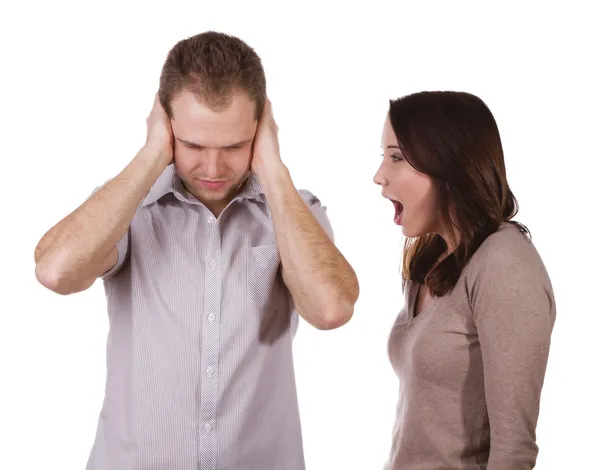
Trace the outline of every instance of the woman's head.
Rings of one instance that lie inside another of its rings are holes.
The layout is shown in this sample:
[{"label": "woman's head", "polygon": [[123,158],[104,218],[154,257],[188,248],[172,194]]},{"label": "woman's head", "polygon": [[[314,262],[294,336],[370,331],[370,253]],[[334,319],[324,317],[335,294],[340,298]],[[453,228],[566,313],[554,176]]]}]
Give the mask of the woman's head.
[{"label": "woman's head", "polygon": [[[382,136],[383,160],[373,181],[382,186],[382,194],[393,202],[396,211],[394,220],[403,227],[404,234],[408,237],[404,253],[404,278],[427,283],[434,295],[443,295],[454,285],[467,261],[487,236],[496,231],[502,222],[511,220],[519,209],[507,181],[501,140],[494,117],[483,101],[474,95],[461,92],[421,92],[391,101]],[[448,252],[455,253],[435,268],[431,269],[442,255]]]}]

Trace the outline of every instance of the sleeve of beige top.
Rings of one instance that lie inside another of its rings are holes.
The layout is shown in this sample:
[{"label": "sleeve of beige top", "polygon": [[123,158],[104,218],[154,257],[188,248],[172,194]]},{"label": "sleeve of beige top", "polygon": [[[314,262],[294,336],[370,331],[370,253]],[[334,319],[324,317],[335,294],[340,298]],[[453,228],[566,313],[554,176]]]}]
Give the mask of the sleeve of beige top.
[{"label": "sleeve of beige top", "polygon": [[550,339],[555,317],[554,299],[551,284],[541,260],[532,246],[527,246],[527,242],[522,246],[496,246],[477,262],[474,271],[471,296],[475,322],[479,337],[484,365],[484,383],[491,435],[491,446],[487,470],[529,470],[534,467],[538,452],[536,441],[536,428],[539,411],[540,397],[549,353]]}]

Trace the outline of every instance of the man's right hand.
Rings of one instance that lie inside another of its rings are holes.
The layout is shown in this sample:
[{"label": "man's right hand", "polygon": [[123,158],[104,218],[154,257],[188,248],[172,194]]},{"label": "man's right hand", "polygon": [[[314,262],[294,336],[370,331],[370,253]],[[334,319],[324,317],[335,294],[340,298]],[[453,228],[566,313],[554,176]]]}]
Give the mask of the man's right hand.
[{"label": "man's right hand", "polygon": [[152,109],[146,121],[147,125],[147,137],[145,146],[158,154],[167,167],[173,160],[173,134],[170,119],[160,101],[157,92]]}]

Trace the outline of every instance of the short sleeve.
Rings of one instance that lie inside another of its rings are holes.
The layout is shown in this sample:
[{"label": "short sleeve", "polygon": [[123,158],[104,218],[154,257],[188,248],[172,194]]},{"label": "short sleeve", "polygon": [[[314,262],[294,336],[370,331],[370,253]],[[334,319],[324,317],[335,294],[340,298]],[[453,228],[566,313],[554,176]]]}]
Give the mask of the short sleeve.
[{"label": "short sleeve", "polygon": [[327,207],[323,205],[319,199],[307,190],[300,190],[299,193],[301,197],[308,207],[325,232],[332,241],[335,241],[335,237],[333,229],[327,213]]},{"label": "short sleeve", "polygon": [[[104,280],[108,280],[116,275],[123,266],[127,260],[129,254],[130,232],[129,228],[126,233],[120,239],[116,246],[118,253],[118,260],[116,264],[108,271],[103,274],[100,279]],[[88,198],[90,197],[104,186],[98,186],[93,190]],[[105,184],[109,182],[111,180],[107,180]]]},{"label": "short sleeve", "polygon": [[108,280],[115,276],[120,270],[128,259],[129,254],[130,234],[129,228],[124,235],[119,241],[116,246],[118,253],[118,260],[115,266],[101,276],[101,280]]}]

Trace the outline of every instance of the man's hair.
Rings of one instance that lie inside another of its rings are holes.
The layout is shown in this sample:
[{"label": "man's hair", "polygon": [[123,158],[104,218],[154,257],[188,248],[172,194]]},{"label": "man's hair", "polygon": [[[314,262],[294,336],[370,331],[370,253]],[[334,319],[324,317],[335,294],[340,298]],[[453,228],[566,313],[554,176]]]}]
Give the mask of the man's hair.
[{"label": "man's hair", "polygon": [[171,49],[163,66],[160,78],[159,99],[168,115],[172,118],[171,101],[181,92],[186,90],[194,94],[199,101],[213,109],[219,110],[229,106],[235,93],[245,92],[256,105],[256,118],[258,119],[262,112],[266,98],[266,82],[264,70],[260,58],[250,46],[238,38],[222,33],[209,31],[181,40]]}]

